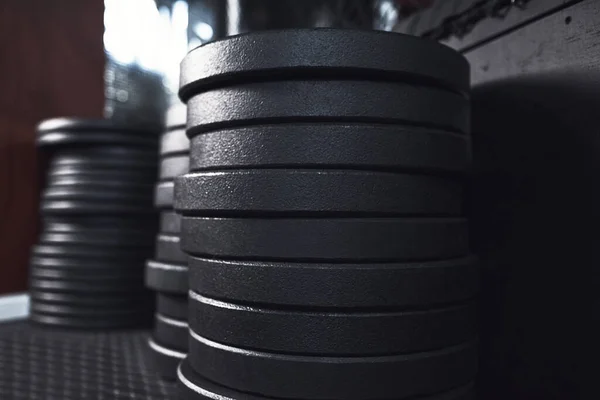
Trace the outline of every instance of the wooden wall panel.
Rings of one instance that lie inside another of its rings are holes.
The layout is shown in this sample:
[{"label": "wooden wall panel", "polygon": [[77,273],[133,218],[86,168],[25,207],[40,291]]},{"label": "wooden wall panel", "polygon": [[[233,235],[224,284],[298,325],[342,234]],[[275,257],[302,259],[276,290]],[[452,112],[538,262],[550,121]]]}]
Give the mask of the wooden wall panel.
[{"label": "wooden wall panel", "polygon": [[2,0],[0,4],[0,106],[0,293],[20,291],[26,288],[29,248],[37,240],[38,218],[38,203],[43,166],[35,146],[35,126],[40,120],[57,116],[101,117],[104,99],[103,92],[104,55],[102,38],[103,34],[103,0]]}]

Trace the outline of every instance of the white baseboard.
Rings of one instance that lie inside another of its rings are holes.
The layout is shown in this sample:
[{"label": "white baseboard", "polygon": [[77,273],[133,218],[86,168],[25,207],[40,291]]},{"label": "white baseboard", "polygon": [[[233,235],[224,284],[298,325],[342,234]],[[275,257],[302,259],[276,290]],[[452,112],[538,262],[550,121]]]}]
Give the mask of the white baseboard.
[{"label": "white baseboard", "polygon": [[27,317],[29,313],[29,295],[25,293],[20,293],[16,294],[8,295],[4,296],[0,296],[0,321],[7,321],[17,319],[23,319]]}]

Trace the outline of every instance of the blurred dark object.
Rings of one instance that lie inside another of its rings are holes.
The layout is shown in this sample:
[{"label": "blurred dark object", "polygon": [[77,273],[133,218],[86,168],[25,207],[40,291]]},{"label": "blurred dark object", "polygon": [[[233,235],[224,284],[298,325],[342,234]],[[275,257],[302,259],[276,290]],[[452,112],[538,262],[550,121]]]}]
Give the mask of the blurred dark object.
[{"label": "blurred dark object", "polygon": [[29,249],[37,237],[38,218],[37,213],[41,176],[38,172],[38,164],[43,164],[44,160],[37,160],[35,145],[35,126],[40,120],[57,115],[76,115],[93,118],[101,117],[104,102],[103,87],[104,54],[102,41],[103,27],[103,0],[93,0],[84,2],[31,0],[12,0],[0,2],[0,74],[3,84],[0,94],[0,261],[0,293],[26,290]]},{"label": "blurred dark object", "polygon": [[600,72],[596,66],[599,58],[597,33],[600,29],[600,2],[591,0],[579,2],[465,53],[471,64],[473,88],[473,148],[475,172],[472,203],[473,243],[483,266],[480,390],[483,400],[547,400],[600,399],[600,389],[596,382],[594,362],[600,357],[598,339],[600,316],[598,312],[600,282],[597,226],[599,214],[600,188],[600,161],[598,141],[598,110],[600,106]]},{"label": "blurred dark object", "polygon": [[144,69],[137,64],[122,64],[108,54],[105,71],[105,96],[104,117],[122,125],[159,127],[163,125],[163,117],[167,104],[167,97],[162,77],[159,73]]},{"label": "blurred dark object", "polygon": [[259,30],[272,29],[301,28],[322,27],[355,28],[369,29],[373,27],[373,20],[374,2],[362,0],[305,0],[301,1],[293,0],[227,0],[227,34],[232,35]]}]

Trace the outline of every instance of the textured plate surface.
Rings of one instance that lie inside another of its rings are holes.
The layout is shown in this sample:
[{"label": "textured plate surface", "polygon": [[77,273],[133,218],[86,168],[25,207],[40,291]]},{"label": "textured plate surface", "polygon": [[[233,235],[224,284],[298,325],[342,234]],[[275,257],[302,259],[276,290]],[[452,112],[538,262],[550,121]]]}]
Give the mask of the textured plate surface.
[{"label": "textured plate surface", "polygon": [[195,92],[220,83],[246,79],[276,79],[282,76],[306,77],[323,76],[337,77],[342,76],[360,78],[402,80],[415,83],[426,82],[465,91],[469,91],[469,67],[464,57],[458,53],[433,41],[388,32],[321,29],[306,29],[249,33],[220,40],[199,47],[189,53],[182,62],[180,97],[185,100]]},{"label": "textured plate surface", "polygon": [[174,212],[170,211],[161,211],[159,218],[159,232],[166,234],[172,234],[179,235],[181,228],[181,217]]},{"label": "textured plate surface", "polygon": [[185,155],[181,156],[176,156],[162,157],[159,168],[159,179],[164,180],[174,179],[176,177],[184,174],[188,172],[189,168],[189,155]]},{"label": "textured plate surface", "polygon": [[469,133],[469,103],[465,97],[439,89],[415,86],[398,83],[366,81],[316,81],[312,80],[251,83],[214,89],[194,96],[188,101],[188,133],[191,137],[200,132],[236,126],[266,123],[331,121],[342,122],[358,122],[407,124],[432,127],[465,133]]},{"label": "textured plate surface", "polygon": [[179,236],[158,234],[156,238],[155,257],[157,261],[172,263],[183,265],[187,265],[187,255],[182,250],[180,246],[180,240]]},{"label": "textured plate surface", "polygon": [[174,182],[172,181],[158,183],[155,187],[154,198],[154,203],[157,208],[164,209],[168,209],[173,208],[174,198]]},{"label": "textured plate surface", "polygon": [[382,215],[386,214],[407,215],[425,214],[434,215],[461,215],[462,186],[459,182],[435,177],[394,173],[341,170],[284,170],[270,169],[264,170],[197,172],[177,178],[175,188],[175,209],[182,214],[190,213],[220,215],[272,215],[301,214],[306,215],[363,214]]},{"label": "textured plate surface", "polygon": [[145,283],[148,288],[159,291],[163,291],[173,293],[186,294],[188,290],[188,269],[187,265],[182,265],[160,262],[150,260],[146,263],[145,278]]},{"label": "textured plate surface", "polygon": [[158,314],[155,315],[154,339],[159,343],[169,348],[180,351],[187,352],[188,346],[188,325],[186,321],[178,320]]},{"label": "textured plate surface", "polygon": [[[248,400],[262,400],[273,399],[273,397],[265,397],[258,395],[244,393],[219,385],[207,380],[195,372],[189,363],[189,360],[183,360],[177,370],[178,392],[180,400],[197,400],[201,399],[206,400],[224,399],[239,400],[243,399]],[[475,400],[475,387],[473,383],[459,388],[454,389],[444,393],[431,396],[419,397],[419,400]]]},{"label": "textured plate surface", "polygon": [[293,354],[334,355],[381,355],[424,351],[456,345],[474,339],[476,334],[476,306],[471,304],[423,310],[389,311],[313,311],[253,307],[243,304],[226,302],[205,297],[190,290],[189,299],[189,327],[201,336],[222,343],[238,347]]},{"label": "textured plate surface", "polygon": [[475,297],[479,287],[479,268],[474,257],[437,261],[401,263],[371,263],[349,264],[240,261],[234,261],[189,257],[189,284],[191,289],[209,297],[216,297],[244,303],[316,307],[382,308],[432,305],[462,301]]},{"label": "textured plate surface", "polygon": [[184,295],[173,295],[171,294],[158,292],[156,295],[156,310],[159,314],[176,319],[187,321],[188,317],[188,298],[187,293]]},{"label": "textured plate surface", "polygon": [[197,135],[192,140],[193,150],[190,154],[190,170],[213,169],[284,167],[297,168],[304,166],[323,166],[323,168],[386,169],[418,171],[459,173],[467,170],[470,160],[468,136],[444,132],[440,130],[387,125],[326,123],[316,124],[291,124],[263,125],[220,130]]},{"label": "textured plate surface", "polygon": [[187,252],[194,255],[207,255],[254,259],[322,260],[370,261],[442,259],[461,256],[468,254],[468,240],[466,220],[457,218],[326,218],[277,218],[267,219],[245,218],[216,218],[182,217],[182,248]]},{"label": "textured plate surface", "polygon": [[474,378],[477,368],[476,341],[435,351],[400,355],[391,355],[375,357],[326,357],[291,355],[246,350],[221,344],[201,337],[190,330],[189,360],[192,367],[207,379],[233,389],[275,397],[313,399],[392,399],[437,393],[467,384]]},{"label": "textured plate surface", "polygon": [[167,132],[162,135],[160,141],[160,149],[159,151],[161,156],[184,153],[188,153],[190,149],[190,142],[186,134],[185,128]]}]

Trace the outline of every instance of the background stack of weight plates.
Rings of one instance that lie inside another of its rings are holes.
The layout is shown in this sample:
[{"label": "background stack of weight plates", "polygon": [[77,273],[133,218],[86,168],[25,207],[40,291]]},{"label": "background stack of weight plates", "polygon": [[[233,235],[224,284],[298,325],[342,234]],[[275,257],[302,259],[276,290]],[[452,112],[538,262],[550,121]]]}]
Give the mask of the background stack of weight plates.
[{"label": "background stack of weight plates", "polygon": [[152,192],[156,171],[157,133],[116,126],[108,121],[73,119],[52,119],[42,122],[38,127],[37,145],[46,153],[49,163],[40,206],[43,222],[39,243],[32,248],[30,271],[31,320],[39,323],[78,328],[105,328],[133,326],[148,322],[149,298],[143,284],[143,271],[144,261],[152,251],[156,220],[152,204]]},{"label": "background stack of weight plates", "polygon": [[464,57],[441,45],[421,39],[389,33],[332,30],[299,30],[247,34],[214,42],[191,51],[183,61],[180,96],[188,105],[188,135],[191,141],[190,172],[176,180],[175,209],[182,214],[181,231],[182,248],[190,255],[189,352],[177,373],[183,398],[394,399],[471,400],[477,366],[475,304],[478,282],[477,267],[469,253],[467,227],[462,208],[464,177],[469,164],[469,69]]},{"label": "background stack of weight plates", "polygon": [[155,366],[162,377],[175,379],[177,366],[187,351],[188,344],[187,305],[188,279],[187,255],[181,251],[179,238],[180,228],[180,216],[173,211],[173,196],[174,178],[189,171],[189,141],[186,135],[186,107],[181,103],[169,109],[166,116],[166,130],[160,139],[160,153],[159,180],[156,186],[155,203],[160,212],[159,234],[156,239],[155,257],[146,264],[146,286],[157,292],[156,296],[157,312],[155,318],[155,328],[153,336],[149,341],[150,349],[155,361]]}]

